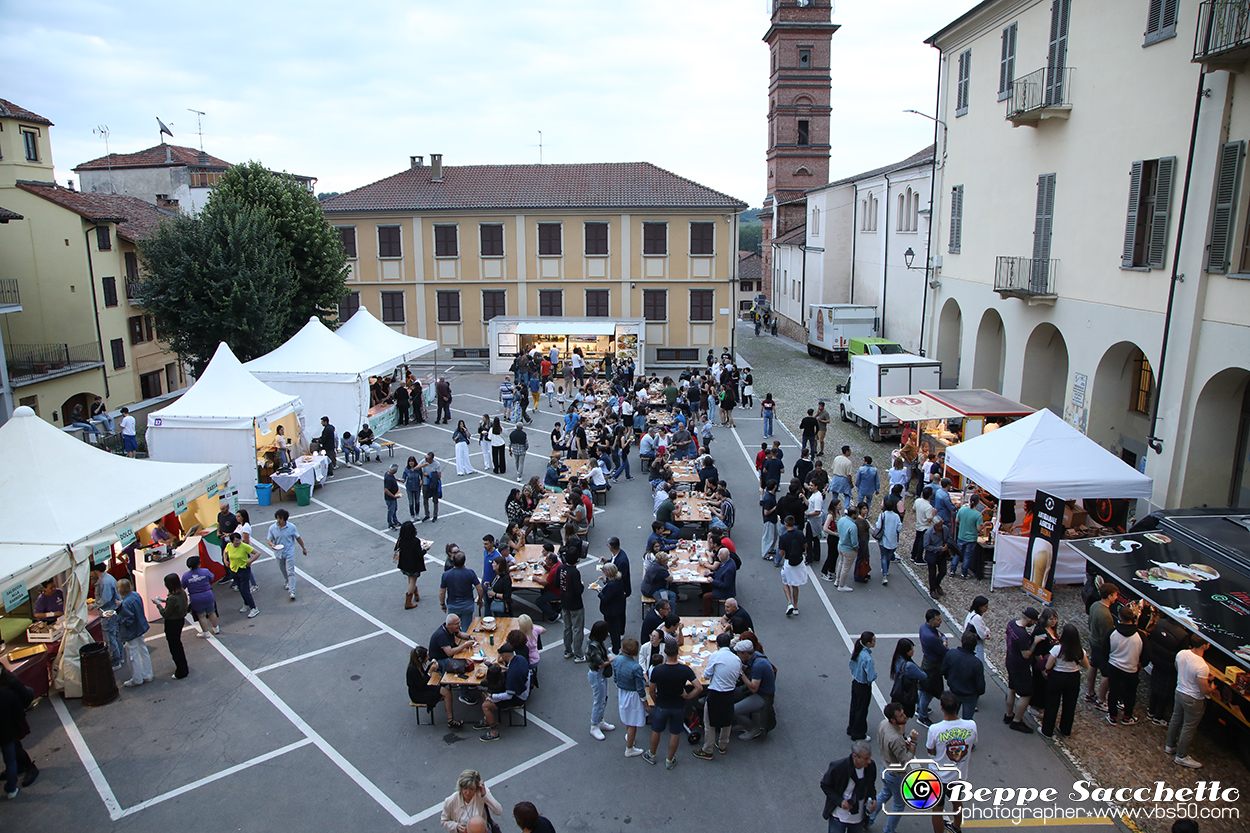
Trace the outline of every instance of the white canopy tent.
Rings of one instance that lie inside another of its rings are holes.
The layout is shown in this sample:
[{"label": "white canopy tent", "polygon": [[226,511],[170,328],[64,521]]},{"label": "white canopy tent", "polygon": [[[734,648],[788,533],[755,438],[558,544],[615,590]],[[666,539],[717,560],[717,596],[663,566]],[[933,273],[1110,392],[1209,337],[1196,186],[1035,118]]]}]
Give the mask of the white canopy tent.
[{"label": "white canopy tent", "polygon": [[327,416],[340,434],[347,429],[354,432],[367,421],[370,408],[369,376],[393,370],[396,361],[394,356],[382,361],[375,353],[367,353],[332,332],[313,316],[303,328],[284,344],[267,354],[246,363],[243,367],[258,379],[285,393],[298,396],[302,401],[306,412],[314,422],[312,433],[319,433],[320,417]]},{"label": "white canopy tent", "polygon": [[189,390],[169,406],[149,416],[146,436],[150,459],[169,462],[224,462],[230,466],[230,481],[245,497],[257,483],[258,450],[271,445],[278,425],[283,425],[288,439],[295,445],[304,440],[305,422],[300,397],[280,392],[253,377],[223,341],[201,376]]},{"label": "white canopy tent", "polygon": [[999,498],[1009,500],[1032,500],[1039,489],[1065,499],[1128,498],[1151,498],[1152,479],[1126,464],[1050,411],[1043,409],[991,432],[952,446],[946,452],[947,465]]},{"label": "white canopy tent", "polygon": [[[38,417],[31,408],[22,406],[0,430],[0,503],[5,509],[5,522],[0,527],[0,592],[23,582],[29,589],[55,574],[70,571],[65,587],[66,627],[57,671],[67,697],[82,696],[78,650],[89,641],[86,632],[88,575],[93,545],[116,541],[121,530],[140,528],[173,511],[177,500],[202,496],[210,484],[225,483],[227,466],[139,461],[101,451],[70,436]],[[87,493],[74,495],[69,478],[76,477]]]},{"label": "white canopy tent", "polygon": [[[945,463],[1001,500],[1033,500],[1040,489],[1065,500],[1150,498],[1152,491],[1152,479],[1128,465],[1045,408],[991,432],[949,447]],[[999,533],[995,549],[993,588],[1021,586],[1027,539]],[[1056,581],[1063,583],[1079,582],[1084,576],[1084,557],[1065,541],[1056,554]]]},{"label": "white canopy tent", "polygon": [[396,331],[376,318],[362,306],[333,333],[364,352],[392,366],[413,360],[434,350],[438,346],[435,341],[407,336]]}]

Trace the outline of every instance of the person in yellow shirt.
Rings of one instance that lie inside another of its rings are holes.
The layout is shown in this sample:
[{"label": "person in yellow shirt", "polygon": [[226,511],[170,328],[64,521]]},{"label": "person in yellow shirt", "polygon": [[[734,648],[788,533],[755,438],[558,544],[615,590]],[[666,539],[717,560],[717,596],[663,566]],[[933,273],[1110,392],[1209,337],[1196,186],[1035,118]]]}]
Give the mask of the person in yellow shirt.
[{"label": "person in yellow shirt", "polygon": [[241,533],[233,532],[230,536],[230,542],[225,548],[225,555],[228,560],[230,569],[235,572],[238,582],[238,588],[245,604],[240,609],[240,613],[246,613],[248,618],[252,618],[259,614],[251,592],[253,581],[251,566],[257,557],[255,549],[250,545],[243,542]]}]

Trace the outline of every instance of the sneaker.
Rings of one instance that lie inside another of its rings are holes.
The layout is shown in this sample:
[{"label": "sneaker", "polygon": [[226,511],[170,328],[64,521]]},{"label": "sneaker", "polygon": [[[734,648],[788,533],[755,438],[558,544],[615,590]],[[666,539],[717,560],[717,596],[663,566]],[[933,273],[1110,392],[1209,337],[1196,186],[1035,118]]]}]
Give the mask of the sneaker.
[{"label": "sneaker", "polygon": [[136,687],[142,685],[143,681],[128,680],[123,683],[123,687]]},{"label": "sneaker", "polygon": [[196,634],[196,638],[208,638],[211,634],[207,631],[201,631]]},{"label": "sneaker", "polygon": [[882,581],[882,585],[884,586],[888,586],[889,582],[888,577],[883,577]]},{"label": "sneaker", "polygon": [[1175,755],[1176,747],[1165,746],[1164,751],[1166,755]]},{"label": "sneaker", "polygon": [[1161,727],[1166,727],[1169,725],[1169,721],[1163,719],[1158,717],[1150,717],[1149,720],[1152,724]]},{"label": "sneaker", "polygon": [[1104,712],[1108,712],[1108,707],[1107,702],[1095,699],[1093,702],[1094,707],[1098,710]]},{"label": "sneaker", "polygon": [[1182,766],[1194,769],[1202,768],[1203,764],[1190,756],[1181,757],[1176,755],[1174,762]]},{"label": "sneaker", "polygon": [[492,727],[488,724],[482,721],[478,721],[472,728],[477,731],[489,730]]},{"label": "sneaker", "polygon": [[631,747],[626,749],[624,755],[626,758],[630,758],[640,756],[646,754],[643,750],[635,747]]},{"label": "sneaker", "polygon": [[854,588],[847,586],[840,586],[837,588],[839,592],[853,592]]},{"label": "sneaker", "polygon": [[611,724],[605,721],[600,721],[597,727],[604,731],[614,731],[616,727],[614,724]]},{"label": "sneaker", "polygon": [[6,799],[14,799],[18,795],[20,788],[16,788],[11,792],[5,792],[4,795]]},{"label": "sneaker", "polygon": [[289,592],[289,597],[290,601],[294,601],[296,600],[296,596],[293,590]]},{"label": "sneaker", "polygon": [[739,733],[738,737],[740,740],[747,741],[760,737],[763,733],[763,729],[756,729],[752,731],[744,731]]},{"label": "sneaker", "polygon": [[1112,716],[1109,713],[1105,718],[1106,722],[1111,725],[1117,725],[1117,718]]},{"label": "sneaker", "polygon": [[1012,722],[1009,727],[1012,730],[1023,733],[1033,734],[1034,730],[1022,722]]},{"label": "sneaker", "polygon": [[[472,699],[469,694],[462,694],[457,697],[461,703],[472,706],[478,705],[478,701],[476,699]],[[474,729],[485,728],[489,728],[489,726],[475,726]]]},{"label": "sneaker", "polygon": [[283,589],[285,590],[289,590],[289,581],[285,582],[284,581]]},{"label": "sneaker", "polygon": [[570,652],[565,652],[563,656],[565,660],[566,659],[571,659],[574,655]]},{"label": "sneaker", "polygon": [[1004,714],[1002,721],[1005,725],[1010,725],[1014,720],[1014,716],[1011,714]]},{"label": "sneaker", "polygon": [[601,741],[605,740],[605,736],[603,732],[598,725],[595,725],[590,728],[590,732],[591,736],[597,740]]},{"label": "sneaker", "polygon": [[249,606],[245,605],[243,605],[239,610],[240,613],[246,613],[250,610]]},{"label": "sneaker", "polygon": [[[702,749],[698,749],[693,752],[693,756],[701,760],[711,761],[715,758],[711,753]],[[667,766],[669,762],[666,761],[667,768],[671,769],[671,766]]]},{"label": "sneaker", "polygon": [[834,582],[834,577],[828,574],[823,574],[822,579],[827,582]]},{"label": "sneaker", "polygon": [[1139,718],[1135,717],[1124,717],[1120,719],[1120,725],[1128,726],[1135,725],[1139,723]]},{"label": "sneaker", "polygon": [[918,715],[916,718],[917,722],[927,727],[932,725],[932,719],[927,715]]},{"label": "sneaker", "polygon": [[795,606],[792,611],[792,615],[797,617],[800,613],[799,609]]},{"label": "sneaker", "polygon": [[1097,699],[1095,695],[1086,693],[1081,698],[1084,702],[1093,703],[1097,702]]},{"label": "sneaker", "polygon": [[666,770],[672,770],[676,767],[677,763],[677,758],[670,758],[665,761]]},{"label": "sneaker", "polygon": [[253,618],[257,616],[260,611],[256,608],[251,608],[247,615],[247,618]]},{"label": "sneaker", "polygon": [[488,732],[479,737],[479,740],[483,742],[493,742],[499,740],[502,736],[499,734],[492,734]]},{"label": "sneaker", "polygon": [[793,605],[788,605],[786,611],[785,616],[789,617],[793,615],[795,609]]},{"label": "sneaker", "polygon": [[219,626],[215,626],[213,629],[212,633],[218,636],[221,632]]},{"label": "sneaker", "polygon": [[578,664],[586,663],[588,658],[584,655],[579,656],[574,656],[574,662]]}]

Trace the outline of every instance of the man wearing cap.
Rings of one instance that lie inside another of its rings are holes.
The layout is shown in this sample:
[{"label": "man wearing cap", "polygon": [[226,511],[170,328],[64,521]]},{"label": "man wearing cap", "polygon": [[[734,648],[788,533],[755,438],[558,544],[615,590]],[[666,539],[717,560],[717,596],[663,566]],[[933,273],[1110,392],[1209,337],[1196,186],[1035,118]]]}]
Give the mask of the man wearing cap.
[{"label": "man wearing cap", "polygon": [[479,739],[484,742],[499,740],[499,717],[501,711],[524,706],[530,691],[530,664],[526,656],[516,655],[511,644],[505,642],[499,647],[497,661],[505,670],[505,688],[502,692],[488,695],[482,702],[483,719],[474,729],[487,730]]},{"label": "man wearing cap", "polygon": [[750,740],[764,734],[764,725],[769,725],[775,694],[776,674],[768,658],[754,650],[754,644],[747,638],[734,643],[733,650],[742,663],[741,681],[749,693],[734,705],[735,724],[744,730],[739,734],[740,740]]},{"label": "man wearing cap", "polygon": [[716,640],[718,648],[708,659],[703,671],[703,678],[707,684],[708,692],[704,709],[704,742],[702,748],[694,751],[692,755],[702,760],[713,760],[712,749],[714,744],[721,754],[725,754],[735,716],[734,692],[742,673],[742,660],[730,647],[733,637],[728,633],[720,633]]}]

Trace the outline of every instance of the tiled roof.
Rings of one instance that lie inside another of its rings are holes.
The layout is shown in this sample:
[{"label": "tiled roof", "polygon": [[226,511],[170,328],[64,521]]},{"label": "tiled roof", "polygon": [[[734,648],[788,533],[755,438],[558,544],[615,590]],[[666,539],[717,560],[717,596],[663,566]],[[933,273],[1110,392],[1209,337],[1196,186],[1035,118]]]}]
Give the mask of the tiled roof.
[{"label": "tiled roof", "polygon": [[0,99],[0,117],[7,117],[14,118],[29,122],[43,124],[50,126],[54,124],[48,119],[16,105],[5,99]]},{"label": "tiled roof", "polygon": [[140,241],[156,230],[162,220],[177,217],[175,213],[161,209],[136,197],[76,191],[54,185],[19,181],[17,185],[21,189],[57,204],[93,222],[102,223],[118,223],[118,235],[133,242]]},{"label": "tiled roof", "polygon": [[763,265],[761,255],[755,252],[740,252],[738,277],[740,281],[757,281],[762,279],[762,271]]},{"label": "tiled roof", "polygon": [[24,219],[22,215],[0,206],[0,222],[7,222],[11,220],[19,220]]},{"label": "tiled roof", "polygon": [[806,225],[801,225],[773,239],[772,243],[780,245],[800,245],[806,242]]},{"label": "tiled roof", "polygon": [[83,163],[71,170],[77,171],[113,168],[139,168],[162,167],[200,166],[230,167],[231,163],[206,154],[206,162],[200,162],[200,151],[191,148],[162,144],[133,153],[125,154],[114,153]]},{"label": "tiled roof", "polygon": [[867,171],[809,190],[808,193],[851,183],[899,171],[931,164],[934,158],[935,145],[931,145],[899,162]]},{"label": "tiled roof", "polygon": [[617,163],[443,166],[443,182],[430,182],[431,168],[427,166],[407,170],[322,202],[326,213],[483,209],[640,208],[702,208],[739,212],[748,206],[741,201],[645,162]]}]

